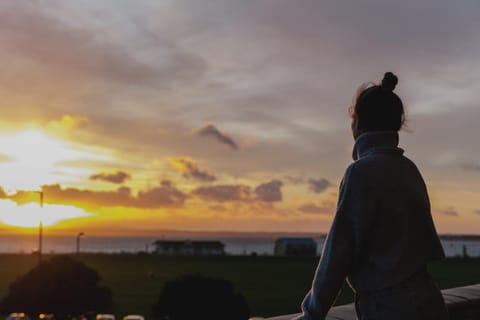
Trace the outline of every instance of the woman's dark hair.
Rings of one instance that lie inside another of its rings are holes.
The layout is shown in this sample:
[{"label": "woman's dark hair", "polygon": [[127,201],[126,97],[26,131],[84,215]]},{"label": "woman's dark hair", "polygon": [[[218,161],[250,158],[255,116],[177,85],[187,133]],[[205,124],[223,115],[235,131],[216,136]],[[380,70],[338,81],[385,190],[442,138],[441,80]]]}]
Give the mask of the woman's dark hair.
[{"label": "woman's dark hair", "polygon": [[393,91],[398,82],[398,77],[391,72],[386,72],[380,84],[367,87],[363,87],[359,89],[357,96],[350,110],[350,115],[357,123],[357,127],[361,132],[374,131],[399,131],[405,123],[405,114],[403,104],[401,100]]}]

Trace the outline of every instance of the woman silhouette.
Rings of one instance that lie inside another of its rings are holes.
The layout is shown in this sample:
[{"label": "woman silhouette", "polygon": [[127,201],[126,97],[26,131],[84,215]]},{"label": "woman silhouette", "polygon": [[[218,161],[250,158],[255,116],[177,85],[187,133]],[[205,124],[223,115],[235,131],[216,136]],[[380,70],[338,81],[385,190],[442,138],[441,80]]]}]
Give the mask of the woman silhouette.
[{"label": "woman silhouette", "polygon": [[448,318],[442,295],[427,271],[426,266],[429,261],[444,258],[444,253],[432,220],[428,195],[424,181],[414,163],[403,155],[403,150],[398,147],[398,132],[404,124],[405,119],[402,101],[393,91],[398,81],[393,73],[387,72],[380,84],[361,88],[350,111],[352,120],[351,128],[355,142],[353,152],[354,161],[347,169],[340,186],[339,197],[335,217],[323,248],[323,252],[315,273],[311,289],[302,302],[302,314],[294,319],[311,320],[324,319],[339,291],[345,278],[355,293],[355,305],[358,318],[362,320],[371,319],[400,320],[429,319],[442,320]]}]

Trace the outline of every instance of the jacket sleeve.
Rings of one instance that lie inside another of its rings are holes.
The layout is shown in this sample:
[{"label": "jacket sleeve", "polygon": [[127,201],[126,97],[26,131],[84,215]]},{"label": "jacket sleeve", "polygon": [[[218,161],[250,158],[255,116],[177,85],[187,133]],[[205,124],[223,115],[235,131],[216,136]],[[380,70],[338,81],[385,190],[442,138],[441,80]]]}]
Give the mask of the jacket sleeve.
[{"label": "jacket sleeve", "polygon": [[334,219],[323,247],[323,252],[316,270],[310,291],[306,295],[301,305],[302,314],[293,319],[300,320],[319,320],[324,319],[335,300],[345,280],[351,269],[361,244],[364,240],[372,217],[372,201],[370,197],[369,190],[361,176],[355,173],[355,162],[347,170],[341,182],[337,207]]}]

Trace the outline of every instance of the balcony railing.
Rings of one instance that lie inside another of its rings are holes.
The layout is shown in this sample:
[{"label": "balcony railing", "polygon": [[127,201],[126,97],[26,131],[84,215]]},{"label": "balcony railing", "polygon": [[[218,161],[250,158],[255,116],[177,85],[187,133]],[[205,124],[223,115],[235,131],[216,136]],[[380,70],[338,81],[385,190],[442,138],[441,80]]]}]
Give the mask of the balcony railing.
[{"label": "balcony railing", "polygon": [[[450,320],[476,320],[480,319],[480,284],[474,285],[441,290],[450,315]],[[331,308],[326,319],[329,320],[357,320],[354,307],[354,304],[348,304]],[[294,317],[297,314],[289,314],[291,315],[286,315],[269,318],[267,320],[288,320]]]}]

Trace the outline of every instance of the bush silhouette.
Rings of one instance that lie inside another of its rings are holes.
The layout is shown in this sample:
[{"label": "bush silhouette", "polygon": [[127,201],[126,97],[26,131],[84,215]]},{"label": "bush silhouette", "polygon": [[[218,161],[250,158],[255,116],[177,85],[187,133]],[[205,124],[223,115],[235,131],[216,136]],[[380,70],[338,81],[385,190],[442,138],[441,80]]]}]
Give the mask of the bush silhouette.
[{"label": "bush silhouette", "polygon": [[67,256],[58,256],[42,262],[24,275],[18,278],[10,285],[7,296],[1,301],[0,306],[2,313],[7,314],[11,312],[25,312],[32,315],[37,315],[41,313],[54,313],[59,319],[69,315],[78,315],[90,311],[107,311],[111,305],[111,293],[109,289],[97,286],[101,278],[97,272],[84,264]]},{"label": "bush silhouette", "polygon": [[193,320],[197,319],[214,320],[245,320],[249,318],[250,314],[250,310],[243,296],[234,291],[234,286],[229,281],[218,279],[214,279],[197,275],[190,275],[166,282],[160,294],[158,303],[152,307],[152,318],[159,320]]}]

